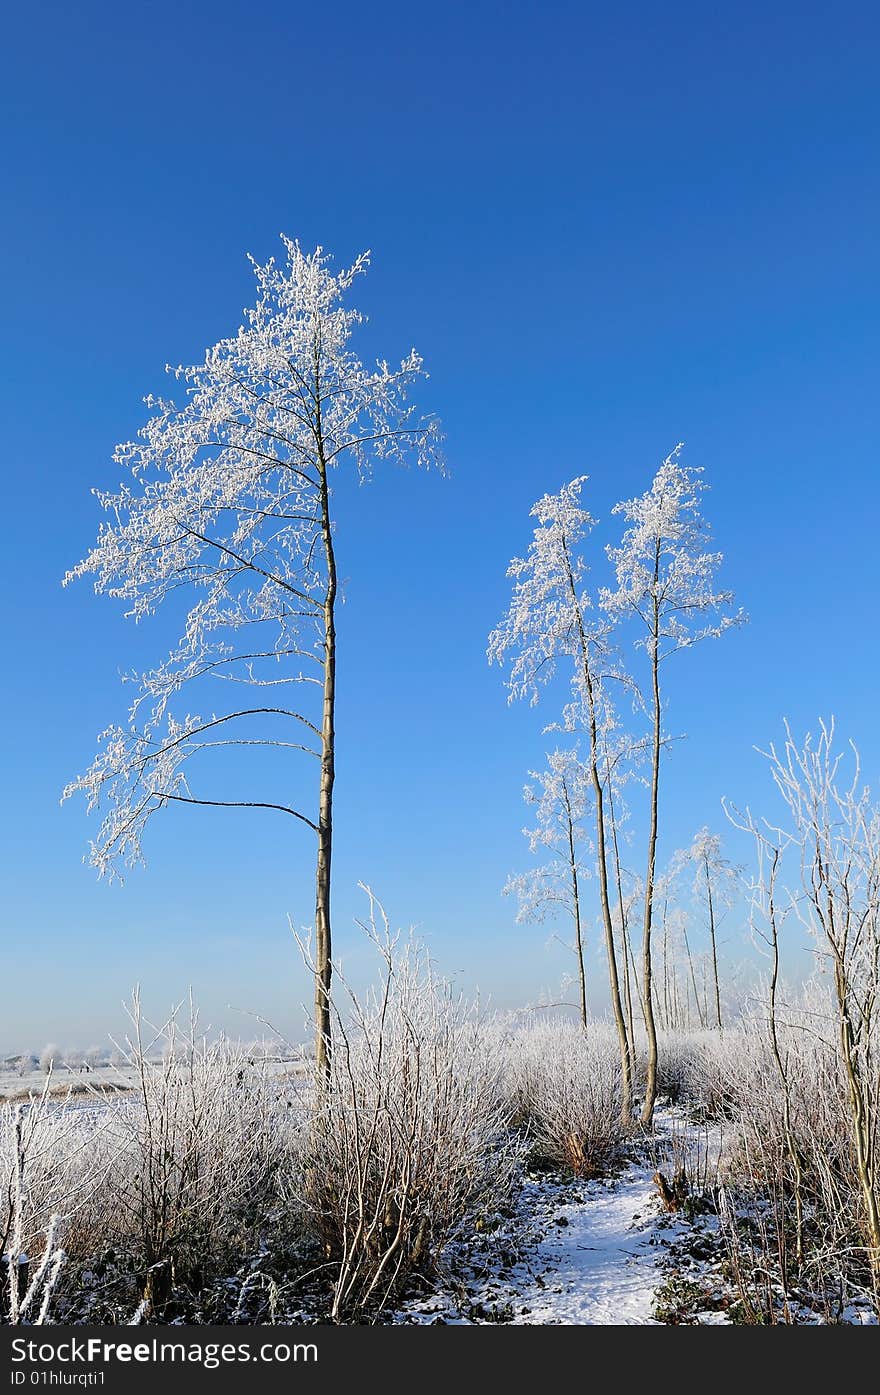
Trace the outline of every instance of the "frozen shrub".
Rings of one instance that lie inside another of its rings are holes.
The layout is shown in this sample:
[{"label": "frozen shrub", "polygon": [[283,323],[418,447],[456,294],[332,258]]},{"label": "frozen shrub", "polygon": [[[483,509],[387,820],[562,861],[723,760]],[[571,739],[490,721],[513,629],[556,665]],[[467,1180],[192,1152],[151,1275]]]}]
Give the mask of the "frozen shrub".
[{"label": "frozen shrub", "polygon": [[672,1030],[661,1030],[658,1034],[658,1093],[674,1104],[687,1101],[694,1093],[696,1080],[700,1076],[705,1053],[713,1050],[715,1045],[720,1039],[718,1033],[703,1029],[694,1031]]},{"label": "frozen shrub", "polygon": [[4,1304],[9,1322],[44,1322],[65,1256],[60,1243],[67,1247],[68,1220],[90,1206],[104,1179],[106,1159],[101,1132],[83,1111],[70,1109],[69,1100],[49,1100],[49,1077],[42,1092],[26,1101],[0,1106],[0,1252],[5,1256]]},{"label": "frozen shrub", "polygon": [[[8,1209],[0,1253],[3,1257],[2,1320],[12,1325],[25,1323],[41,1325],[47,1320],[52,1294],[66,1256],[58,1244],[59,1217],[54,1214],[49,1218],[40,1257],[32,1260],[26,1247],[26,1215],[29,1178],[28,1166],[34,1130],[26,1124],[24,1106],[16,1104],[4,1120],[4,1125],[12,1125],[3,1141],[11,1146],[10,1169],[6,1192]],[[45,1097],[36,1103],[38,1111],[45,1106]]]},{"label": "frozen shrub", "polygon": [[[737,1029],[707,1035],[694,1077],[694,1092],[709,1114],[724,1121],[723,1175],[729,1199],[723,1213],[732,1271],[739,1276],[744,1309],[754,1321],[781,1321],[776,1298],[797,1281],[816,1294],[836,1294],[838,1306],[843,1294],[870,1290],[869,1235],[865,1224],[860,1181],[850,1139],[848,1084],[836,1040],[836,1017],[830,993],[813,985],[779,1008],[776,1031],[784,1077],[773,1057],[768,1019],[756,1012]],[[744,1228],[739,1221],[744,1211],[751,1218]]]},{"label": "frozen shrub", "polygon": [[413,1271],[430,1269],[443,1247],[472,1219],[508,1196],[522,1148],[513,1134],[500,1077],[500,1062],[477,1013],[435,979],[425,951],[412,941],[401,946],[390,934],[382,910],[371,900],[370,936],[383,961],[382,987],[359,999],[337,974],[332,1006],[335,1021],[329,1078],[318,1078],[310,1148],[303,1181],[304,1203],[334,1273],[331,1315],[333,1319],[378,1311],[404,1284]]},{"label": "frozen shrub", "polygon": [[698,1033],[699,1048],[694,1054],[689,1066],[687,1092],[692,1101],[711,1119],[734,1119],[740,1113],[743,1102],[755,1088],[770,1088],[777,1073],[768,1052],[766,1033],[751,1022],[734,1025],[722,1033],[707,1031]]},{"label": "frozen shrub", "polygon": [[222,1039],[211,1042],[199,1034],[194,1011],[183,1028],[176,1013],[158,1029],[145,1023],[136,994],[131,1013],[133,1032],[120,1051],[136,1082],[135,1097],[116,1099],[107,1108],[106,1130],[113,1158],[105,1186],[114,1201],[106,1237],[131,1252],[145,1278],[143,1293],[149,1317],[161,1317],[178,1287],[198,1288],[224,1256],[236,1252],[241,1232],[257,1225],[262,1211],[277,1203],[276,1179],[296,1129],[297,1110],[290,1110],[266,1071],[253,1063],[239,1047]]},{"label": "frozen shrub", "polygon": [[511,1034],[507,1050],[509,1079],[517,1116],[528,1133],[533,1156],[539,1161],[567,1166],[579,1176],[599,1176],[618,1159],[625,1137],[620,1110],[621,1088],[620,1064],[616,1039],[611,1029],[603,1024],[591,1024],[586,1031],[580,1026],[561,1019],[530,1019]]}]

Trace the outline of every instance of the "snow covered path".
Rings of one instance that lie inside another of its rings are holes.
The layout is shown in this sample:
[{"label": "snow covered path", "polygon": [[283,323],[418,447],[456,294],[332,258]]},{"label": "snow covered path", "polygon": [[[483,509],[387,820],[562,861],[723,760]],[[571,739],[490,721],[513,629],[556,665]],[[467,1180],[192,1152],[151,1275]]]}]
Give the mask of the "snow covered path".
[{"label": "snow covered path", "polygon": [[534,1250],[526,1267],[530,1280],[519,1290],[517,1307],[529,1309],[518,1312],[512,1321],[545,1324],[652,1324],[653,1294],[660,1280],[656,1244],[650,1244],[657,1207],[655,1190],[647,1167],[634,1165],[610,1184],[587,1184],[583,1199],[561,1206],[551,1232]]},{"label": "snow covered path", "polygon": [[653,1315],[656,1291],[668,1278],[669,1250],[687,1229],[684,1221],[663,1211],[653,1178],[659,1159],[671,1176],[674,1157],[687,1156],[692,1176],[706,1176],[716,1170],[721,1133],[692,1127],[677,1110],[658,1110],[655,1137],[615,1176],[589,1181],[552,1173],[532,1173],[526,1178],[513,1212],[494,1228],[467,1236],[447,1254],[445,1280],[430,1293],[403,1306],[393,1320],[402,1322],[622,1325],[659,1325]]},{"label": "snow covered path", "polygon": [[613,1177],[594,1181],[531,1175],[524,1184],[514,1214],[493,1232],[474,1234],[455,1248],[449,1258],[446,1282],[429,1295],[406,1304],[393,1320],[406,1323],[621,1324],[651,1324],[655,1290],[663,1278],[659,1260],[669,1229],[658,1224],[662,1214],[652,1176],[654,1166],[640,1160]]}]

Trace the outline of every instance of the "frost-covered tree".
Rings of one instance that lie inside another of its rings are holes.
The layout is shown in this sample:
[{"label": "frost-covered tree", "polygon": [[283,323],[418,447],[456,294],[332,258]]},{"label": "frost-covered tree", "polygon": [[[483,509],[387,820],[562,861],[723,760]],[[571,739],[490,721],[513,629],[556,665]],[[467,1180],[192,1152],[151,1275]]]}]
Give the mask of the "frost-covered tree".
[{"label": "frost-covered tree", "polygon": [[48,1074],[62,1061],[62,1054],[60,1048],[56,1045],[51,1043],[46,1045],[40,1053],[39,1062],[40,1069],[44,1074]]},{"label": "frost-covered tree", "polygon": [[717,944],[717,931],[720,920],[733,898],[740,870],[723,856],[721,838],[704,827],[695,836],[685,856],[695,870],[693,885],[693,894],[705,904],[710,943],[713,984],[715,1024],[720,1031],[722,1025],[722,1016]]},{"label": "frost-covered tree", "polygon": [[563,662],[572,675],[584,719],[586,746],[585,761],[593,796],[596,855],[602,920],[608,965],[611,1003],[620,1045],[622,1076],[622,1115],[628,1125],[631,1112],[632,1066],[621,996],[614,935],[607,846],[605,734],[611,720],[606,683],[615,672],[611,643],[612,621],[595,606],[586,586],[587,564],[577,550],[596,522],[580,501],[586,475],[567,483],[558,493],[542,496],[530,513],[538,521],[526,557],[513,559],[506,573],[514,580],[513,595],[507,615],[489,637],[489,662],[511,662],[507,682],[509,699],[526,698],[535,705],[541,690]]},{"label": "frost-covered tree", "polygon": [[584,934],[581,897],[581,881],[590,875],[590,869],[582,854],[582,847],[586,836],[583,821],[591,803],[588,776],[576,750],[557,750],[548,755],[548,768],[542,772],[530,772],[533,783],[524,788],[524,798],[535,810],[535,825],[523,830],[532,854],[547,855],[548,860],[524,873],[509,878],[504,890],[517,896],[519,903],[518,921],[541,922],[560,910],[573,923],[579,990],[579,1006],[582,1025],[587,1027],[587,990],[584,951]]},{"label": "frost-covered tree", "polygon": [[[108,727],[91,769],[68,786],[64,796],[80,791],[105,814],[90,859],[101,874],[140,861],[142,836],[152,815],[172,804],[280,810],[308,828],[316,840],[316,1037],[318,1064],[326,1070],[330,1028],[331,933],[330,896],[335,760],[337,567],[332,480],[344,464],[364,479],[374,461],[440,463],[437,420],[417,416],[407,394],[424,369],[415,349],[398,366],[365,367],[350,345],[362,316],[345,302],[353,281],[368,267],[367,253],[334,275],[321,248],[308,255],[286,237],[284,263],[253,264],[258,296],[237,333],[209,348],[202,363],[169,370],[184,388],[181,402],[147,397],[151,415],[136,440],[119,445],[114,458],[131,476],[116,491],[97,494],[108,517],[95,546],[64,580],[91,575],[97,592],[121,599],[136,622],[167,606],[178,616],[185,602],[179,641],[158,665],[133,676],[136,692],[127,724]],[[219,797],[204,787],[198,769],[206,752],[259,746],[300,753],[316,765],[314,803],[263,797]]]},{"label": "frost-covered tree", "polygon": [[650,666],[651,762],[648,848],[644,895],[641,990],[648,1042],[648,1060],[642,1122],[650,1125],[657,1093],[657,1038],[653,1007],[651,940],[654,900],[658,825],[660,760],[664,739],[662,729],[661,676],[666,660],[706,638],[718,636],[744,619],[741,613],[731,613],[732,592],[717,589],[716,576],[722,554],[707,550],[711,535],[700,509],[700,495],[706,487],[701,478],[702,470],[681,463],[681,444],[663,461],[646,493],[615,506],[614,513],[623,515],[627,525],[620,547],[607,548],[616,573],[617,588],[601,593],[604,612],[617,619],[634,618],[643,632],[638,644],[646,651]]}]

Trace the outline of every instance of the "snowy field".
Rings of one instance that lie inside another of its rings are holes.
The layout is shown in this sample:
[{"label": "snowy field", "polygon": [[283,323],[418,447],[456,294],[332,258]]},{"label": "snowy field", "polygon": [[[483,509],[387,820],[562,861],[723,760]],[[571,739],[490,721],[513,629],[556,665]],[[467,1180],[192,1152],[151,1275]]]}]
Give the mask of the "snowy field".
[{"label": "snowy field", "polygon": [[[59,1065],[52,1070],[48,1093],[54,1098],[91,1096],[97,1093],[112,1094],[134,1090],[137,1085],[137,1070],[130,1064],[113,1065],[104,1062],[85,1071],[78,1068]],[[27,1101],[30,1097],[41,1094],[46,1086],[46,1073],[36,1063],[26,1070],[8,1066],[0,1069],[0,1101]],[[307,1068],[302,1060],[291,1058],[266,1061],[266,1069],[271,1074],[283,1079],[289,1074],[300,1076]]]},{"label": "snowy field", "polygon": [[[97,1091],[114,1092],[133,1088],[135,1081],[134,1071],[124,1066],[117,1067],[102,1065],[93,1068],[86,1072],[61,1066],[53,1069],[49,1087],[50,1094],[54,1097],[68,1094],[80,1095]],[[41,1094],[46,1085],[46,1072],[35,1065],[29,1069],[7,1068],[0,1071],[0,1100],[25,1100],[35,1094]]]}]

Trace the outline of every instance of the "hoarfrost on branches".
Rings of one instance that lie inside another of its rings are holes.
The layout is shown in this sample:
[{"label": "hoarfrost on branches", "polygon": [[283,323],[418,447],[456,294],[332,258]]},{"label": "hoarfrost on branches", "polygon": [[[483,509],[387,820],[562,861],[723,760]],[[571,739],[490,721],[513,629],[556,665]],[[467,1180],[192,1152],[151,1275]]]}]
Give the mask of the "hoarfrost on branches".
[{"label": "hoarfrost on branches", "polygon": [[[318,832],[319,820],[284,802],[199,798],[189,778],[193,757],[209,748],[259,745],[285,748],[327,762],[327,732],[320,705],[336,589],[329,478],[345,460],[365,479],[374,461],[441,465],[439,424],[434,417],[418,417],[407,396],[425,369],[414,349],[394,368],[384,361],[366,368],[349,345],[362,316],[343,302],[354,280],[368,268],[368,253],[334,275],[322,248],[306,255],[295,241],[284,238],[285,260],[253,264],[258,296],[237,333],[211,347],[200,364],[167,369],[185,393],[180,403],[153,396],[145,399],[151,415],[136,439],[119,445],[114,458],[131,476],[114,492],[95,491],[107,516],[95,546],[64,580],[93,576],[95,591],[125,601],[128,615],[140,622],[182,594],[189,606],[178,643],[156,667],[127,676],[136,689],[126,725],[112,724],[101,734],[99,752],[89,769],[65,788],[64,799],[78,791],[105,814],[89,858],[101,875],[140,862],[143,830],[154,812],[172,802],[281,809]],[[208,711],[173,714],[171,705],[182,689],[201,680],[231,700]],[[252,699],[241,705],[232,700],[242,684]],[[316,711],[309,715],[306,695],[316,689]]]},{"label": "hoarfrost on branches", "polygon": [[584,647],[603,660],[608,658],[611,623],[594,605],[585,583],[588,566],[575,549],[594,527],[597,521],[580,503],[581,491],[589,476],[580,476],[555,493],[543,496],[530,511],[537,523],[526,557],[512,559],[506,574],[514,580],[513,596],[507,615],[489,637],[488,660],[502,664],[511,656],[507,685],[510,701],[527,696],[532,706],[538,702],[540,687],[551,681],[560,658],[581,659]]},{"label": "hoarfrost on branches", "polygon": [[[596,823],[595,846],[611,997],[620,1043],[623,1086],[621,1109],[622,1119],[629,1121],[631,1094],[631,1055],[620,998],[608,871],[605,807],[608,743],[615,723],[605,680],[621,676],[614,663],[611,639],[614,619],[595,606],[585,584],[588,565],[575,549],[596,524],[593,516],[581,506],[581,491],[588,476],[579,476],[556,493],[543,496],[530,512],[538,521],[526,557],[514,559],[507,572],[514,580],[514,592],[506,617],[489,637],[489,662],[512,659],[507,682],[510,700],[528,696],[532,704],[537,703],[540,689],[553,676],[559,658],[569,658],[575,701],[562,719],[565,729],[576,729],[575,710],[580,712],[588,743],[585,764],[589,774]],[[572,880],[577,945],[581,979],[582,1019],[586,1023],[586,999],[576,867]]]},{"label": "hoarfrost on branches", "polygon": [[578,849],[588,836],[582,822],[590,807],[590,790],[588,774],[575,750],[555,750],[548,757],[548,768],[542,772],[529,772],[533,783],[524,787],[525,802],[535,808],[534,826],[522,830],[534,854],[550,853],[550,860],[522,874],[510,877],[504,888],[506,894],[516,894],[519,903],[518,922],[543,920],[559,906],[569,915],[575,915],[577,884],[580,879],[591,875],[590,865],[580,856]]},{"label": "hoarfrost on branches", "polygon": [[679,459],[683,447],[680,443],[661,465],[646,493],[614,506],[613,513],[622,514],[628,525],[620,546],[606,549],[616,572],[617,589],[602,588],[601,605],[610,616],[635,615],[647,629],[647,635],[637,642],[660,662],[673,653],[744,622],[744,612],[726,613],[733,599],[732,592],[717,589],[715,575],[722,560],[721,553],[706,550],[711,535],[700,511],[700,495],[705,489],[701,468],[687,466]]}]

